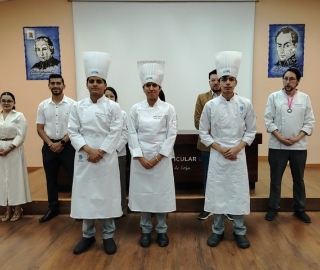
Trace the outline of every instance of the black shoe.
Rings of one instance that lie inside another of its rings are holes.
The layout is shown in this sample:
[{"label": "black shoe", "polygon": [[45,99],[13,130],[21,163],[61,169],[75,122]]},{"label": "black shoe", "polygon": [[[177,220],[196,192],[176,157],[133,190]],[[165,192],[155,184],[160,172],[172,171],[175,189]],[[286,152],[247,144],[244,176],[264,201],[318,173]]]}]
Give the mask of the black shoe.
[{"label": "black shoe", "polygon": [[151,233],[142,233],[142,235],[140,239],[140,246],[143,247],[149,247],[151,243]]},{"label": "black shoe", "polygon": [[225,214],[225,216],[226,216],[228,220],[233,221],[233,215],[229,214]]},{"label": "black shoe", "polygon": [[96,242],[96,241],[95,237],[88,238],[82,237],[82,238],[79,243],[75,246],[73,253],[76,254],[80,254],[84,252],[89,249],[90,246]]},{"label": "black shoe", "polygon": [[250,246],[250,242],[249,241],[246,237],[245,235],[236,235],[234,232],[233,234],[239,248],[240,247],[242,249],[248,248]]},{"label": "black shoe", "polygon": [[222,241],[224,237],[224,233],[220,234],[213,233],[207,240],[207,244],[211,247],[215,247],[216,246]]},{"label": "black shoe", "polygon": [[105,253],[110,255],[116,253],[117,249],[116,243],[114,242],[113,238],[108,238],[110,239],[103,239],[103,244]]},{"label": "black shoe", "polygon": [[276,209],[272,209],[270,208],[266,214],[265,218],[266,220],[271,221],[275,220],[275,218],[278,214],[278,211]]},{"label": "black shoe", "polygon": [[41,223],[46,222],[50,220],[58,215],[59,215],[59,210],[53,210],[49,209],[45,215],[39,219],[40,224]]},{"label": "black shoe", "polygon": [[294,216],[295,216],[301,221],[305,223],[311,223],[311,218],[304,212],[306,211],[294,211]]},{"label": "black shoe", "polygon": [[203,220],[209,219],[208,218],[208,217],[213,215],[213,213],[204,211],[202,212],[198,215],[198,219]]},{"label": "black shoe", "polygon": [[158,233],[158,237],[157,242],[158,240],[158,245],[161,247],[166,247],[168,245],[169,241],[169,239],[167,235],[165,234],[167,233]]}]

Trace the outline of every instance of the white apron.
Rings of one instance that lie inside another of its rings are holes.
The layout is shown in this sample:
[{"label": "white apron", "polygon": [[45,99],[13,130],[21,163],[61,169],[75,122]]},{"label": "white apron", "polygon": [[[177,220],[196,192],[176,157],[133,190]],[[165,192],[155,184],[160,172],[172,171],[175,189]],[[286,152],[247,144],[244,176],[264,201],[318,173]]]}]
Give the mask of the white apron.
[{"label": "white apron", "polygon": [[[151,212],[156,213],[176,211],[175,190],[171,155],[175,138],[174,137],[168,157],[164,156],[160,162],[153,169],[145,169],[137,159],[131,158],[130,178],[129,201],[129,206],[132,211]],[[139,143],[144,157],[149,160],[155,156],[161,151],[164,141],[175,133],[176,123],[171,127],[168,123],[170,121],[169,104],[158,101],[154,107],[145,107],[138,112],[136,121],[138,121],[138,130],[137,134]]]},{"label": "white apron", "polygon": [[[205,204],[204,211],[211,212],[218,214],[225,214],[242,215],[250,213],[250,200],[248,176],[246,161],[245,147],[238,153],[236,162],[224,158],[219,152],[211,148],[206,190],[205,199]],[[244,139],[246,132],[251,133],[250,143],[253,141],[255,132],[255,116],[253,110],[247,108],[252,108],[251,104],[241,99],[241,97],[236,96],[228,102],[220,97],[213,103],[211,114],[211,135],[214,141],[222,146],[227,148],[236,146]]]},{"label": "white apron", "polygon": [[[207,182],[206,189],[204,211],[211,212],[218,214],[224,214],[241,215],[250,213],[250,199],[248,177],[245,152],[244,148],[238,153],[236,161],[231,161],[225,158],[217,151],[212,148],[211,147]],[[219,140],[219,144],[225,147],[231,147],[237,145],[241,140],[234,144],[224,141],[225,142]]]},{"label": "white apron", "polygon": [[[88,162],[86,152],[82,150],[76,152],[75,157],[74,175],[73,182],[71,206],[71,212],[70,216],[74,218],[93,219],[117,217],[122,216],[121,204],[120,183],[120,179],[117,154],[114,147],[114,151],[105,153],[103,159],[96,163]],[[101,149],[103,143],[109,136],[112,145],[113,139],[116,145],[121,135],[111,135],[110,130],[110,126],[115,124],[111,120],[118,117],[120,120],[118,129],[121,130],[121,111],[119,107],[119,116],[110,114],[110,105],[102,103],[93,104],[86,104],[73,107],[70,116],[68,131],[72,142],[76,150],[78,149],[77,141],[83,138],[88,145],[92,148]],[[80,139],[76,136],[77,122],[79,125],[79,118],[81,127],[79,130],[82,135]]]}]

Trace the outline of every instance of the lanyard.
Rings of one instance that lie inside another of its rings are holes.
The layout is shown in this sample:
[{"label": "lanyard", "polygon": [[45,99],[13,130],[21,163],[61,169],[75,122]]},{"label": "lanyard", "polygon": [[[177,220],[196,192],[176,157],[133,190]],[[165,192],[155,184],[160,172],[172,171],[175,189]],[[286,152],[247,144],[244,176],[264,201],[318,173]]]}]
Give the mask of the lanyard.
[{"label": "lanyard", "polygon": [[287,95],[288,107],[288,108],[287,112],[290,113],[292,112],[291,106],[292,107],[293,100],[295,93],[289,98]]}]

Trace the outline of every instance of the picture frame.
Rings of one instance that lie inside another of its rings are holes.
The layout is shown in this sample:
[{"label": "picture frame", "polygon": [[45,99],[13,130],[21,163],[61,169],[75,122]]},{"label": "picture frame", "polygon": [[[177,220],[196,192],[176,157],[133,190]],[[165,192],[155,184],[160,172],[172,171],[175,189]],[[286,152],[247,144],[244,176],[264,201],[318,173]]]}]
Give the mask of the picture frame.
[{"label": "picture frame", "polygon": [[47,80],[51,74],[61,74],[61,61],[60,52],[59,31],[59,27],[53,26],[48,27],[23,27],[24,44],[25,52],[25,60],[26,76],[27,80]]}]

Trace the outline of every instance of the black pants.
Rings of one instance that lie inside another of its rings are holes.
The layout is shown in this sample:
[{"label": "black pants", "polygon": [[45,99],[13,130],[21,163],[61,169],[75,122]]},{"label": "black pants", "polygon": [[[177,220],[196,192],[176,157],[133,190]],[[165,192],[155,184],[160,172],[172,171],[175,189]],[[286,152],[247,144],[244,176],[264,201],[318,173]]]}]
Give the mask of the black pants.
[{"label": "black pants", "polygon": [[118,159],[120,174],[121,193],[121,203],[123,214],[127,215],[127,205],[128,205],[126,197],[126,156],[119,156]]},{"label": "black pants", "polygon": [[291,150],[269,149],[268,159],[270,167],[270,176],[271,180],[270,187],[269,203],[269,207],[273,209],[278,209],[280,208],[279,204],[281,196],[281,188],[282,178],[288,162],[289,161],[290,168],[293,181],[293,209],[296,211],[303,211],[305,208],[306,196],[304,180],[304,173],[307,156],[307,150]]},{"label": "black pants", "polygon": [[43,166],[45,171],[47,184],[47,191],[48,197],[49,209],[54,210],[58,210],[58,176],[60,165],[64,167],[70,181],[71,187],[72,185],[73,176],[74,170],[74,161],[75,151],[70,141],[66,143],[64,149],[60,153],[56,153],[50,150],[50,147],[45,143],[42,148]]}]

